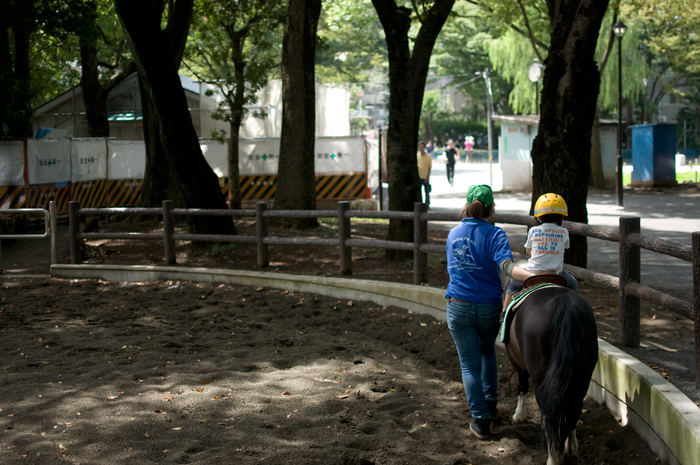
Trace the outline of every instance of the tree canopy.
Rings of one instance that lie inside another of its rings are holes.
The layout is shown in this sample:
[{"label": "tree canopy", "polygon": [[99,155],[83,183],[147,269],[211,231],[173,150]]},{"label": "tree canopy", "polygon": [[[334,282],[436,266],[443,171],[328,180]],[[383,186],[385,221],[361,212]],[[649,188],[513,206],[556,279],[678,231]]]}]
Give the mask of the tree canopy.
[{"label": "tree canopy", "polygon": [[[212,118],[229,123],[228,168],[230,189],[229,206],[234,209],[240,208],[242,197],[239,180],[238,136],[243,118],[258,101],[258,92],[264,88],[280,62],[280,49],[274,45],[279,38],[286,13],[286,6],[273,0],[230,0],[208,1],[199,0],[194,16],[201,18],[194,26],[188,42],[185,65],[201,81],[210,83],[217,91],[207,88],[206,95],[211,96],[217,93],[220,98],[217,109],[212,113]],[[223,143],[228,131],[214,131],[209,135]],[[256,110],[253,114],[258,117],[266,117],[265,110]]]}]

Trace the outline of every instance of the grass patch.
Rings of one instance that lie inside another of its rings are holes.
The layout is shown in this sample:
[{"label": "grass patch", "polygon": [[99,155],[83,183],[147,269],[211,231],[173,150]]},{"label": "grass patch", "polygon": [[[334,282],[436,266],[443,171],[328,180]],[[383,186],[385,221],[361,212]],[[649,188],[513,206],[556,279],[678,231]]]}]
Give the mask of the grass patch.
[{"label": "grass patch", "polygon": [[389,225],[390,220],[389,219],[377,218],[353,218],[352,221],[354,223],[363,224],[376,224]]},{"label": "grass patch", "polygon": [[[676,173],[676,181],[680,184],[686,182],[698,182],[698,172],[684,172],[682,173]],[[623,174],[622,182],[623,186],[630,186],[632,178],[632,173]]]},{"label": "grass patch", "polygon": [[233,251],[239,248],[240,244],[232,242],[212,242],[207,248],[207,255],[212,256],[220,255],[229,252]]},{"label": "grass patch", "polygon": [[444,254],[436,255],[438,254],[427,254],[427,259],[429,264],[436,266],[438,266],[446,264],[446,255]]}]

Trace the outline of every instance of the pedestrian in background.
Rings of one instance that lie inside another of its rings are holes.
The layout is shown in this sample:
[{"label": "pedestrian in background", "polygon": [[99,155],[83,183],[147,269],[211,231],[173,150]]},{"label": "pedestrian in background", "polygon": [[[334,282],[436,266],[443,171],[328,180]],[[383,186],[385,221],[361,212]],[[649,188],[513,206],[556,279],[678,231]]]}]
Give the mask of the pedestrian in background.
[{"label": "pedestrian in background", "polygon": [[475,140],[473,136],[467,136],[464,143],[465,145],[465,149],[467,157],[466,156],[467,160],[468,163],[472,163],[473,159],[473,152],[474,142]]},{"label": "pedestrian in background", "polygon": [[432,158],[434,154],[434,148],[435,148],[433,143],[432,140],[429,139],[426,145],[426,150],[429,156],[430,155]]},{"label": "pedestrian in background", "polygon": [[448,148],[445,152],[447,159],[446,172],[447,170],[447,178],[450,186],[454,187],[454,170],[456,158],[459,154],[458,150],[454,146],[454,142],[451,138],[448,142]]},{"label": "pedestrian in background", "polygon": [[425,203],[430,206],[430,196],[431,186],[429,181],[432,164],[432,158],[426,150],[426,144],[419,142],[417,160],[420,182],[425,195]]}]

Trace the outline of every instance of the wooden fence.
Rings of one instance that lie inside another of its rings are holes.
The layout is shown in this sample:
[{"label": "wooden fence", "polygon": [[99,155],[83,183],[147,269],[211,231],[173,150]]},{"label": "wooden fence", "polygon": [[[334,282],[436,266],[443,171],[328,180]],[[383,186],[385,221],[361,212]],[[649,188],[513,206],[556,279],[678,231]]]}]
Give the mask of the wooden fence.
[{"label": "wooden fence", "polygon": [[[81,241],[87,239],[131,239],[164,240],[165,264],[175,264],[175,240],[252,243],[257,246],[257,263],[260,269],[269,265],[269,245],[312,245],[337,246],[339,254],[339,274],[352,274],[352,247],[413,251],[414,284],[427,283],[427,253],[442,254],[446,252],[446,244],[430,244],[427,239],[428,221],[459,221],[454,213],[428,213],[426,204],[416,203],[413,212],[349,210],[349,202],[338,202],[338,210],[268,210],[265,202],[258,203],[255,210],[227,210],[177,209],[172,207],[172,201],[164,201],[162,208],[80,208],[79,202],[69,202],[70,253],[72,265],[81,263]],[[700,232],[692,232],[692,246],[685,246],[669,241],[640,234],[640,217],[621,216],[619,228],[603,227],[564,221],[563,226],[567,228],[570,234],[596,238],[619,243],[619,278],[566,264],[564,268],[576,277],[607,288],[619,290],[619,341],[629,347],[638,347],[640,342],[640,298],[695,321],[695,348],[696,386],[700,388]],[[693,263],[693,302],[689,303],[640,284],[642,248]],[[188,216],[226,216],[234,218],[251,217],[256,219],[256,236],[225,235],[174,234],[175,217]],[[163,217],[163,233],[82,233],[80,215],[158,215]],[[293,217],[317,218],[324,217],[338,217],[338,237],[325,239],[270,237],[268,233],[268,218],[288,218]],[[352,218],[374,218],[414,221],[414,242],[359,239],[352,238],[350,222]],[[528,215],[497,214],[492,219],[497,223],[536,226],[536,220]]]}]

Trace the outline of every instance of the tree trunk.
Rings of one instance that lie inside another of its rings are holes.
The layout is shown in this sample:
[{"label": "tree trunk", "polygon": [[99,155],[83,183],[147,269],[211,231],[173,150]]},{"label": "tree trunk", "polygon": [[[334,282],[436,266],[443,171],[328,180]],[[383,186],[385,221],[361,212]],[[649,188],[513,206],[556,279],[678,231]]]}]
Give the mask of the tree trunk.
[{"label": "tree trunk", "polygon": [[[166,32],[160,29],[161,13],[151,4],[137,4],[129,0],[115,0],[115,6],[132,49],[143,84],[142,93],[146,95],[153,108],[153,114],[159,138],[162,144],[171,182],[169,186],[177,195],[173,202],[181,208],[223,209],[227,206],[219,189],[218,178],[204,159],[188,109],[186,98],[171,53],[162,53],[171,47]],[[199,234],[235,234],[235,228],[230,218],[220,217],[196,217],[188,217],[190,229]],[[189,5],[191,16],[192,0]]]},{"label": "tree trunk", "polygon": [[[176,193],[169,192],[170,174],[165,154],[155,123],[155,117],[151,103],[142,90],[141,94],[144,140],[146,151],[146,160],[144,180],[139,200],[139,207],[160,207],[163,200],[175,199]],[[140,90],[145,88],[141,76],[139,74],[138,81]]]},{"label": "tree trunk", "polygon": [[235,112],[232,112],[232,119],[230,125],[230,129],[231,133],[229,141],[228,155],[229,191],[229,209],[240,209],[242,205],[242,193],[240,183],[239,154],[239,136],[240,126],[242,118],[240,116],[236,117]]},{"label": "tree trunk", "polygon": [[[184,201],[180,196],[178,190],[173,188],[175,184],[171,178],[171,174],[166,159],[165,150],[158,131],[153,107],[146,95],[144,82],[139,72],[139,86],[141,93],[144,138],[146,147],[146,161],[144,182],[138,204],[142,207],[160,207],[163,200],[171,199],[178,205]],[[191,20],[193,0],[177,0],[172,11],[169,15],[165,33],[167,44],[166,53],[169,53],[175,68],[179,68],[184,50]],[[158,6],[154,4],[153,14],[159,14]]]},{"label": "tree trunk", "polygon": [[[545,69],[541,108],[541,116],[538,133],[533,143],[533,194],[531,212],[537,197],[548,192],[554,192],[564,196],[569,208],[569,220],[584,223],[588,222],[586,206],[588,181],[590,169],[591,134],[600,81],[600,76],[594,58],[599,29],[608,4],[608,0],[549,0],[547,3],[552,25],[551,40]],[[580,236],[571,236],[571,248],[567,251],[565,262],[585,268],[587,261],[587,238]]]},{"label": "tree trunk", "polygon": [[32,117],[33,113],[30,103],[31,96],[30,87],[30,58],[29,54],[30,46],[30,31],[24,21],[21,20],[12,26],[14,37],[14,87],[11,91],[12,95],[12,101],[8,124],[10,135],[15,138],[32,137]]},{"label": "tree trunk", "polygon": [[239,153],[239,138],[240,128],[245,110],[245,71],[246,63],[243,56],[243,47],[245,38],[245,34],[242,32],[237,33],[232,26],[226,29],[231,40],[232,50],[231,58],[234,64],[234,71],[235,89],[232,96],[230,93],[226,95],[231,112],[230,121],[230,134],[228,152],[229,194],[229,208],[234,209],[240,209],[242,205],[242,194],[240,184]]},{"label": "tree trunk", "polygon": [[[415,40],[412,53],[409,49],[408,33],[411,25],[411,10],[405,7],[397,7],[395,0],[372,0],[384,29],[388,48],[390,89],[389,110],[389,126],[387,136],[387,164],[389,188],[389,209],[393,211],[413,211],[415,202],[420,201],[421,196],[416,157],[419,125],[423,96],[430,58],[435,41],[454,3],[454,0],[437,0],[430,9],[423,13],[422,25]],[[413,222],[407,221],[390,220],[388,240],[409,242],[413,240]],[[401,259],[410,257],[412,253],[387,250],[387,257],[391,259]]]},{"label": "tree trunk", "polygon": [[[316,210],[314,149],[315,137],[315,49],[317,25],[322,3],[321,0],[290,0],[283,39],[282,68],[283,94],[283,116],[277,184],[274,209]],[[318,225],[316,218],[299,218],[282,221],[293,228],[305,229]]]},{"label": "tree trunk", "polygon": [[596,105],[595,115],[594,116],[591,137],[591,158],[590,162],[591,172],[591,180],[592,184],[595,188],[602,189],[606,188],[603,169],[602,158],[600,135],[600,123],[598,110]]},{"label": "tree trunk", "polygon": [[6,126],[9,115],[12,99],[11,100],[12,93],[6,90],[13,88],[14,84],[14,74],[12,64],[12,57],[10,49],[9,30],[9,26],[6,22],[6,16],[0,14],[0,88],[6,91],[0,92],[0,140],[10,136],[6,132]]},{"label": "tree trunk", "polygon": [[99,80],[99,73],[97,59],[97,41],[93,40],[88,42],[81,41],[80,49],[81,59],[81,85],[83,97],[85,104],[88,127],[88,133],[89,137],[109,137],[109,124],[107,112],[107,99],[108,93],[104,91]]}]

